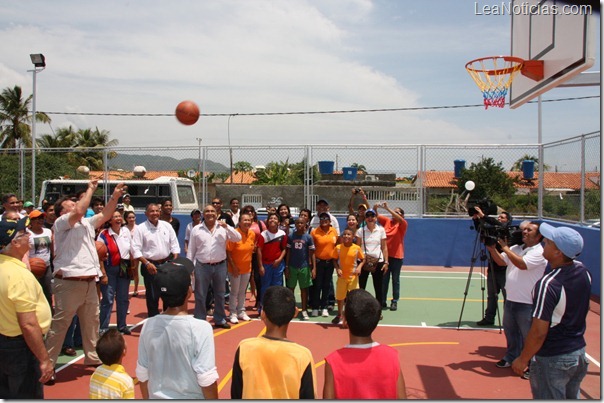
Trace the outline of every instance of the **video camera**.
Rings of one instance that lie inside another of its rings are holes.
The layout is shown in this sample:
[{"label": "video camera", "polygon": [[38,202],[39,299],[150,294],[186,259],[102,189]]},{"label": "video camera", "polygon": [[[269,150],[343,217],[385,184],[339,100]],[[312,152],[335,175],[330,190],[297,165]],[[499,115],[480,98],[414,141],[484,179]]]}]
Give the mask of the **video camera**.
[{"label": "video camera", "polygon": [[481,231],[481,236],[485,245],[490,246],[497,244],[498,239],[502,239],[506,241],[508,246],[510,246],[522,244],[522,230],[517,226],[506,223],[502,223],[494,219],[487,222],[483,219],[481,219],[480,229]]},{"label": "video camera", "polygon": [[474,216],[477,212],[476,207],[479,207],[482,212],[483,212],[485,216],[492,215],[497,215],[497,205],[492,201],[488,198],[485,198],[478,201],[469,201],[468,204],[469,205],[468,212],[469,216]]}]

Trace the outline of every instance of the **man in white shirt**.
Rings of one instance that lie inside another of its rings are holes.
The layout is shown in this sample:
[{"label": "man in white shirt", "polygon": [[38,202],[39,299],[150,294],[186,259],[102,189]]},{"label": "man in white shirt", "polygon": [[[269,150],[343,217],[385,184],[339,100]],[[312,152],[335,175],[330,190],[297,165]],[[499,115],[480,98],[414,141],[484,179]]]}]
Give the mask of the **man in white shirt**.
[{"label": "man in white shirt", "polygon": [[146,292],[145,292],[148,317],[152,317],[159,314],[159,301],[160,295],[155,284],[155,276],[157,272],[157,266],[167,261],[171,258],[176,259],[180,252],[180,247],[174,230],[170,223],[159,219],[160,215],[160,205],[153,203],[147,205],[145,213],[148,220],[137,226],[132,241],[132,257],[141,261],[141,273],[144,280]]},{"label": "man in white shirt", "polygon": [[331,226],[336,230],[337,234],[340,234],[340,230],[338,220],[334,215],[329,212],[330,209],[328,201],[324,198],[322,198],[317,201],[316,206],[316,214],[312,219],[310,223],[310,228],[314,229],[320,226],[320,222],[319,215],[324,212],[328,213],[331,219]]},{"label": "man in white shirt", "polygon": [[217,220],[217,211],[213,205],[207,205],[203,211],[204,221],[192,229],[186,257],[195,264],[195,285],[194,289],[195,301],[194,318],[206,320],[207,313],[206,308],[206,297],[210,284],[213,290],[215,299],[214,322],[215,326],[227,329],[230,328],[224,308],[225,302],[225,286],[227,275],[226,252],[226,241],[239,242],[242,235],[222,220]]},{"label": "man in white shirt", "polygon": [[88,218],[84,217],[94,192],[98,185],[98,180],[91,180],[85,192],[77,202],[66,196],[59,199],[55,204],[55,211],[58,217],[54,224],[54,280],[52,286],[55,304],[55,311],[50,330],[46,339],[46,345],[50,357],[55,366],[68,328],[77,312],[81,329],[83,347],[85,354],[84,365],[97,365],[102,364],[95,350],[99,332],[99,300],[95,283],[101,275],[99,258],[95,245],[95,230],[108,220],[114,212],[118,200],[124,192],[124,184],[120,183],[115,188],[108,202],[100,212]]},{"label": "man in white shirt", "polygon": [[[494,245],[487,246],[492,258],[497,264],[502,266],[507,265],[505,289],[506,289],[506,300],[504,306],[503,326],[507,344],[507,350],[505,356],[496,363],[497,367],[504,368],[511,367],[512,363],[520,354],[532,323],[532,309],[533,305],[532,292],[535,283],[540,280],[543,275],[547,262],[543,255],[543,248],[540,243],[543,238],[539,231],[539,222],[530,222],[523,227],[522,235],[523,245],[515,245],[510,248],[503,239],[498,241],[503,253],[499,253]],[[524,373],[523,378],[528,379],[529,375],[528,370]]]}]

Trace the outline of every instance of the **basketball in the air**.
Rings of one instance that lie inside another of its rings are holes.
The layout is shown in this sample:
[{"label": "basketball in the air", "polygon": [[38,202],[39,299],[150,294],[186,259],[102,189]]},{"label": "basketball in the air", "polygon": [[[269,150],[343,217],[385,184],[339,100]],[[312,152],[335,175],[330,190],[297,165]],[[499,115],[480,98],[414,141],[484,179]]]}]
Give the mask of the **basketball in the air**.
[{"label": "basketball in the air", "polygon": [[107,248],[104,242],[102,241],[97,240],[96,242],[95,240],[96,248],[100,261],[105,259],[108,252]]},{"label": "basketball in the air", "polygon": [[176,108],[175,115],[179,122],[185,125],[193,125],[199,120],[200,112],[198,107],[193,101],[187,100],[179,103]]},{"label": "basketball in the air", "polygon": [[29,263],[32,274],[37,278],[42,278],[45,274],[47,269],[45,261],[43,259],[34,257],[29,259]]}]

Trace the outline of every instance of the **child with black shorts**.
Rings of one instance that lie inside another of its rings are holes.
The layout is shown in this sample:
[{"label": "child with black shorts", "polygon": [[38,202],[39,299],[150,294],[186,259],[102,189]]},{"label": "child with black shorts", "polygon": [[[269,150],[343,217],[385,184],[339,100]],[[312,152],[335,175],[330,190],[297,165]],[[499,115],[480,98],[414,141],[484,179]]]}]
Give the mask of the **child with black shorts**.
[{"label": "child with black shorts", "polygon": [[301,292],[301,320],[308,320],[307,304],[308,300],[308,289],[312,285],[312,281],[316,275],[316,262],[314,252],[315,248],[313,238],[308,233],[306,229],[306,220],[302,218],[298,218],[295,222],[295,232],[288,238],[285,273],[286,285],[293,293],[297,284],[299,283]]},{"label": "child with black shorts", "polygon": [[377,299],[363,289],[357,289],[349,292],[346,302],[344,314],[349,330],[349,339],[350,343],[346,346],[329,354],[325,359],[325,377],[323,393],[323,399],[401,399],[406,398],[405,384],[399,361],[398,353],[394,348],[375,342],[371,337],[380,319],[381,307]]}]

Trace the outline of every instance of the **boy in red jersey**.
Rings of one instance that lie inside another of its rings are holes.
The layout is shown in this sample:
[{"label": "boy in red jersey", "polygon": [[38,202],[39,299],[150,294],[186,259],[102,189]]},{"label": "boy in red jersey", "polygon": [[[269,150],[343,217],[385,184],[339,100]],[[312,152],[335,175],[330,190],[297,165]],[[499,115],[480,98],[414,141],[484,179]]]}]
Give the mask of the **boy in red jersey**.
[{"label": "boy in red jersey", "polygon": [[333,352],[326,357],[323,399],[406,399],[406,391],[397,351],[391,347],[374,342],[371,336],[378,324],[381,312],[380,303],[364,289],[357,289],[349,292],[346,302],[344,313],[349,329],[349,337],[350,343],[345,347]]}]

